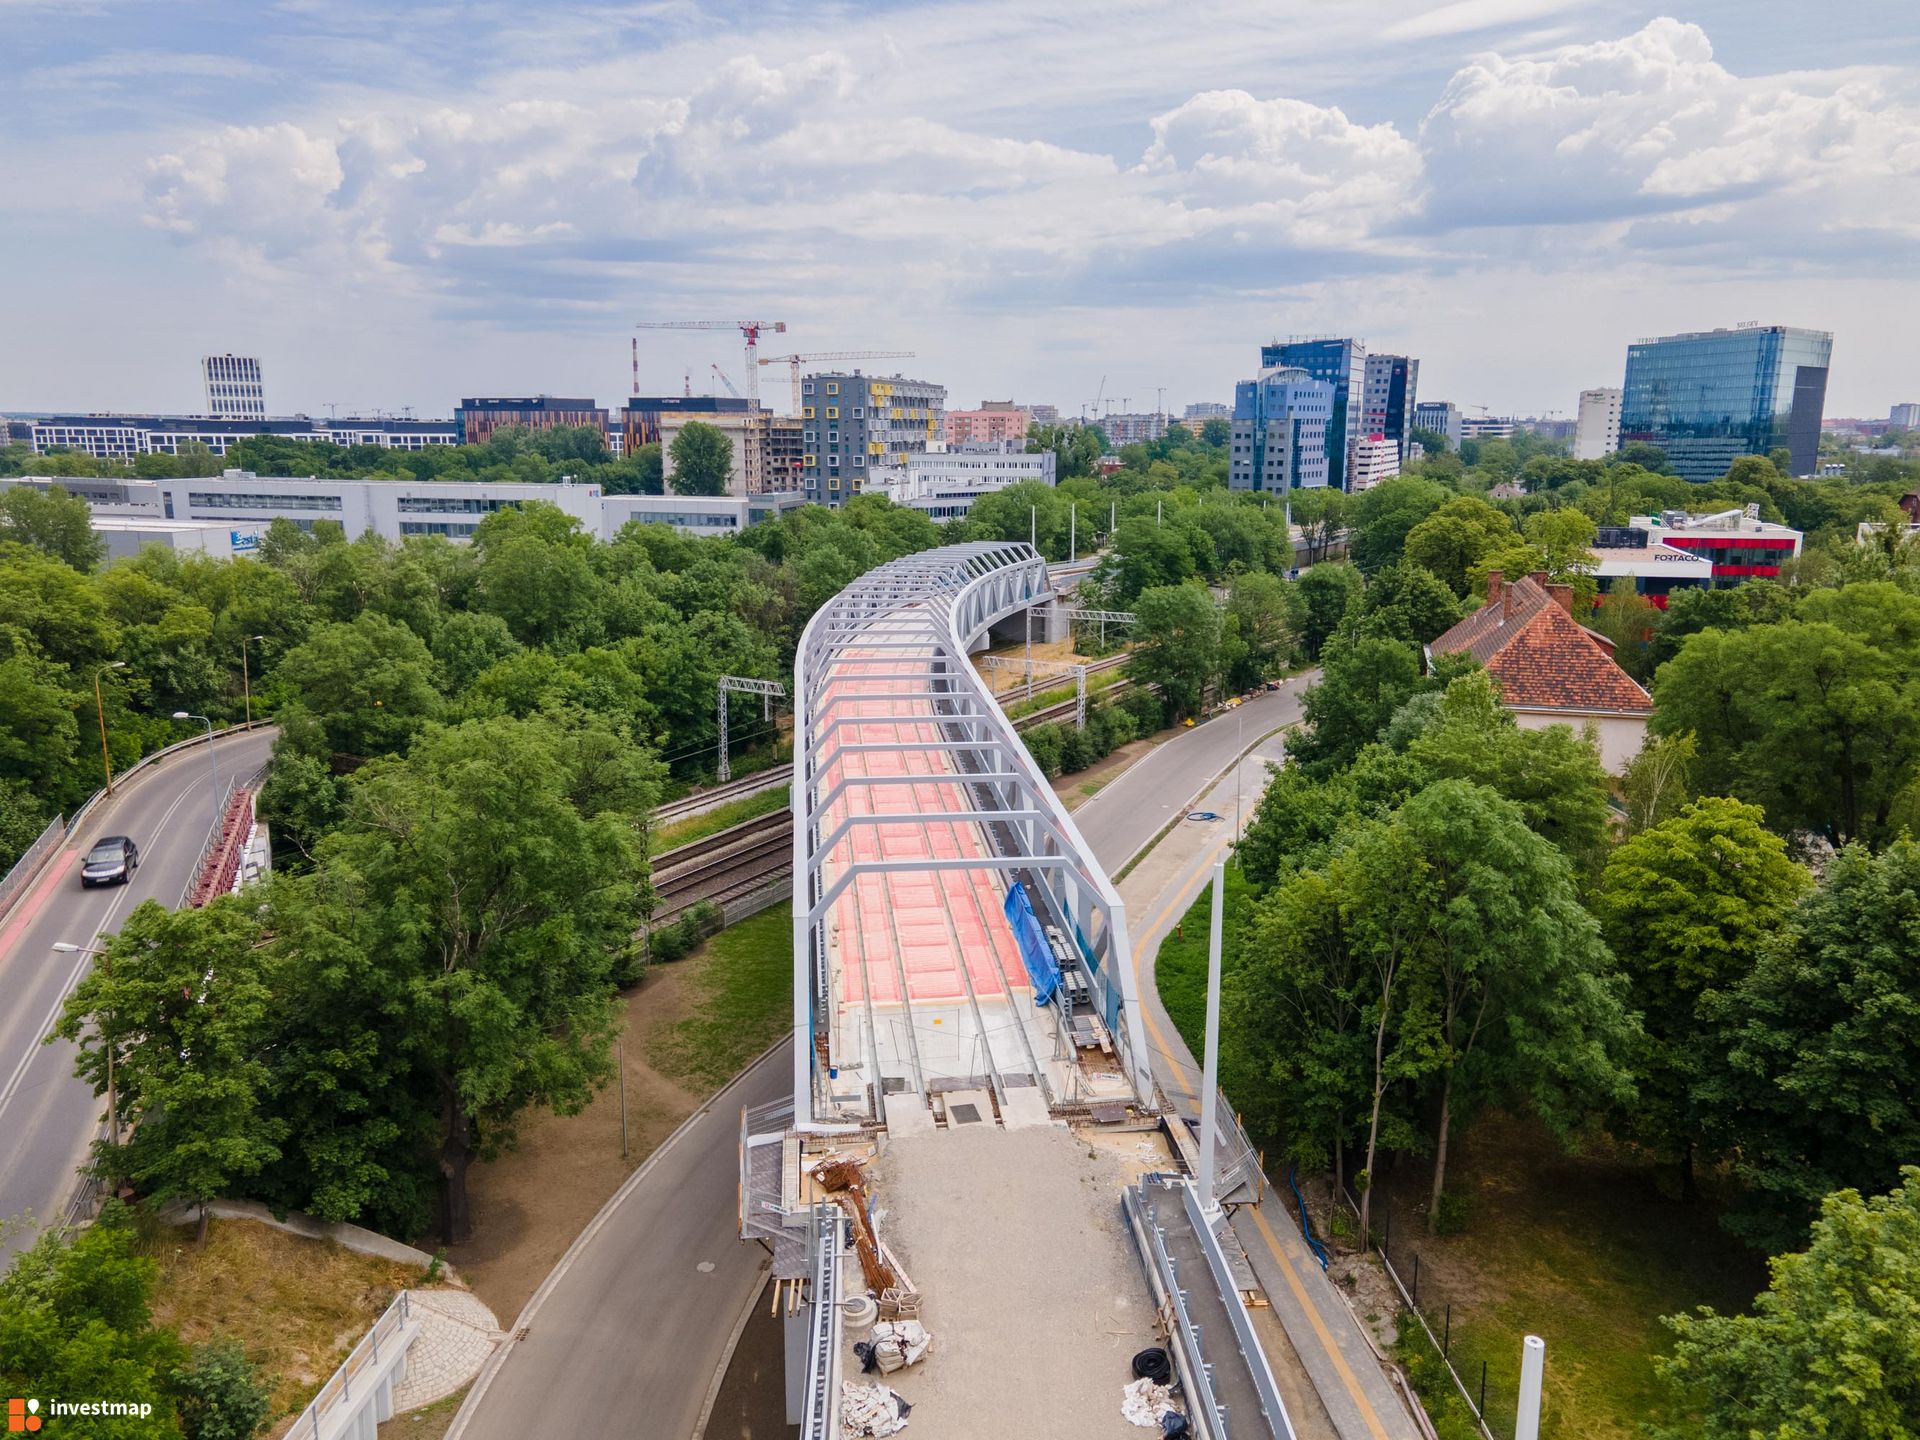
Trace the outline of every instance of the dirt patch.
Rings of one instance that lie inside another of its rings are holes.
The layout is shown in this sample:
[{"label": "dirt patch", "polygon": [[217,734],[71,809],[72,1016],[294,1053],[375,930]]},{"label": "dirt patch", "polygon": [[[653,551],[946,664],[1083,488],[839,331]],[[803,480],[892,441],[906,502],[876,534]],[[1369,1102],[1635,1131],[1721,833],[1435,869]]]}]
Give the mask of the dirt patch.
[{"label": "dirt patch", "polygon": [[474,1167],[470,1179],[474,1237],[447,1250],[447,1257],[506,1326],[510,1324],[571,1243],[623,1181],[700,1103],[702,1096],[659,1073],[644,1059],[657,1034],[688,1017],[703,995],[698,966],[691,960],[651,969],[641,984],[623,996],[628,1023],[623,1043],[628,1133],[628,1153],[622,1158],[620,1101],[617,1086],[608,1086],[577,1116],[529,1115],[521,1125],[519,1147],[491,1164]]},{"label": "dirt patch", "polygon": [[377,1427],[378,1440],[442,1440],[470,1389],[468,1385],[449,1395],[416,1410],[399,1414]]},{"label": "dirt patch", "polygon": [[1052,782],[1052,787],[1066,809],[1072,811],[1092,797],[1140,758],[1175,732],[1168,729],[1150,737],[1126,743],[1084,770],[1061,776]]},{"label": "dirt patch", "polygon": [[160,1267],[154,1309],[156,1323],[175,1328],[189,1345],[223,1334],[238,1339],[272,1388],[273,1416],[282,1420],[300,1410],[402,1288],[421,1283],[422,1273],[413,1266],[363,1255],[328,1242],[302,1238],[253,1221],[213,1218],[204,1243],[194,1241],[194,1227],[157,1226],[142,1245]]}]

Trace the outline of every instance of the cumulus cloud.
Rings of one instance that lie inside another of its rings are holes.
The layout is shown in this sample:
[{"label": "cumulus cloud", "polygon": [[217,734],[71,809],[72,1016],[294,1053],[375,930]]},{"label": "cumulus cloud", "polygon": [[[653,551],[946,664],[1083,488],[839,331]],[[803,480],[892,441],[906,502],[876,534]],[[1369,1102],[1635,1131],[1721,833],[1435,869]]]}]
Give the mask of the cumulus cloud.
[{"label": "cumulus cloud", "polygon": [[[1725,256],[1734,237],[1761,230],[1799,262],[1854,263],[1881,235],[1920,232],[1912,185],[1879,185],[1920,172],[1920,118],[1878,71],[1739,77],[1720,64],[1700,27],[1662,18],[1623,38],[1527,55],[1481,54],[1456,72],[1416,130],[1286,95],[1209,88],[1139,121],[1138,140],[1103,152],[926,114],[895,87],[901,66],[864,48],[833,49],[772,65],[752,54],[730,56],[678,91],[637,97],[614,83],[515,82],[500,103],[361,102],[336,118],[221,129],[150,161],[145,175],[147,223],[188,243],[212,244],[247,267],[353,284],[410,285],[457,305],[513,293],[523,305],[603,303],[646,277],[685,300],[703,288],[727,295],[755,282],[839,309],[873,294],[875,277],[909,267],[923,296],[1100,298],[1101,289],[1154,294],[1452,265],[1491,253],[1548,268],[1603,249]],[[1457,29],[1554,9],[1549,0],[1466,0],[1408,22]]]},{"label": "cumulus cloud", "polygon": [[[1699,220],[1735,223],[1760,217],[1739,202],[1765,202],[1782,220],[1781,201],[1920,172],[1920,112],[1889,95],[1881,75],[1855,73],[1738,77],[1716,61],[1708,35],[1698,26],[1662,17],[1623,39],[1565,47],[1531,59],[1485,54],[1458,71],[1419,129],[1432,187],[1427,223],[1436,230],[1485,225],[1563,225],[1697,211]],[[1840,203],[1839,216],[1862,208],[1858,196]]]}]

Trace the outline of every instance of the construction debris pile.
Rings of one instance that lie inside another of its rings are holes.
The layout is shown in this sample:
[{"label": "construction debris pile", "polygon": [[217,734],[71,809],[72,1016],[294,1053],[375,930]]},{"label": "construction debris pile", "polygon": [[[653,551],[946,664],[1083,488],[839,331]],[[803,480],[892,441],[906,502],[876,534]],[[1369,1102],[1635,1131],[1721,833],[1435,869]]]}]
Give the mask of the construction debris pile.
[{"label": "construction debris pile", "polygon": [[842,1428],[845,1434],[857,1437],[884,1437],[894,1435],[905,1428],[911,1407],[902,1397],[881,1384],[862,1385],[852,1381],[844,1381],[842,1387]]},{"label": "construction debris pile", "polygon": [[[864,1373],[888,1375],[922,1360],[933,1349],[933,1338],[917,1318],[921,1299],[896,1259],[881,1241],[874,1224],[863,1167],[857,1159],[835,1156],[820,1161],[809,1173],[848,1218],[865,1282],[873,1297],[866,1314],[883,1317],[873,1324],[867,1339],[852,1346]],[[911,1406],[887,1386],[844,1381],[842,1388],[842,1428],[848,1435],[884,1437],[904,1429]]]}]

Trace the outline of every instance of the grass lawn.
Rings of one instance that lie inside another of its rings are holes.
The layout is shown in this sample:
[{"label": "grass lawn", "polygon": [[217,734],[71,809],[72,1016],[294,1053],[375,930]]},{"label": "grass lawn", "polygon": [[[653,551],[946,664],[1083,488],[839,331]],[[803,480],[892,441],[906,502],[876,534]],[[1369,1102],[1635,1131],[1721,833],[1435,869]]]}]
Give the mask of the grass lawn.
[{"label": "grass lawn", "polygon": [[655,1034],[648,1042],[647,1059],[657,1070],[691,1088],[703,1090],[719,1086],[772,1043],[790,1020],[793,976],[792,918],[784,902],[733,925],[708,939],[675,967],[690,967],[699,995],[692,1014]]},{"label": "grass lawn", "polygon": [[1469,1199],[1466,1230],[1432,1240],[1421,1234],[1426,1165],[1414,1156],[1399,1161],[1390,1194],[1396,1267],[1406,1276],[1416,1248],[1421,1264],[1420,1305],[1437,1334],[1452,1304],[1452,1359],[1476,1391],[1481,1361],[1488,1362],[1488,1418],[1496,1434],[1511,1433],[1522,1336],[1539,1333],[1548,1346],[1542,1435],[1550,1440],[1634,1440],[1643,1421],[1683,1419],[1666,1413],[1667,1393],[1654,1374],[1650,1356],[1667,1350],[1670,1338],[1658,1317],[1709,1304],[1724,1313],[1744,1311],[1765,1283],[1765,1261],[1721,1230],[1711,1203],[1684,1204],[1663,1194],[1650,1167],[1630,1157],[1600,1152],[1570,1155],[1531,1118],[1484,1115],[1457,1140],[1448,1183]]},{"label": "grass lawn", "polygon": [[142,1247],[160,1266],[154,1311],[156,1322],[175,1327],[189,1345],[223,1334],[239,1340],[271,1388],[274,1419],[295,1412],[309,1400],[401,1288],[420,1285],[424,1273],[412,1266],[362,1255],[330,1243],[302,1238],[247,1220],[213,1218],[204,1244],[194,1242],[194,1227],[159,1226],[148,1233]]},{"label": "grass lawn", "polygon": [[731,827],[787,807],[790,802],[790,786],[782,786],[754,794],[656,829],[652,838],[652,851],[656,855],[674,847],[689,844]]},{"label": "grass lawn", "polygon": [[[1163,1004],[1194,1056],[1201,1056],[1204,1027],[1210,920],[1212,911],[1212,887],[1209,882],[1174,930],[1161,941],[1154,964],[1156,981]],[[1243,917],[1253,889],[1236,863],[1229,862],[1225,871],[1227,899],[1226,920],[1223,931],[1223,973],[1231,973],[1238,960],[1238,921]]]}]

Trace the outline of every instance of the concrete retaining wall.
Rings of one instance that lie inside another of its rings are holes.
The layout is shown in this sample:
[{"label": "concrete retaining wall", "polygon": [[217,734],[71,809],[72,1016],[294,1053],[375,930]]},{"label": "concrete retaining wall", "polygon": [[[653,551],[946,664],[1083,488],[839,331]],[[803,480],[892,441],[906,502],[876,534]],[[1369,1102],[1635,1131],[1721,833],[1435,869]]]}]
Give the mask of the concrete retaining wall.
[{"label": "concrete retaining wall", "polygon": [[[372,1231],[348,1223],[326,1222],[300,1212],[290,1212],[284,1220],[278,1219],[261,1202],[214,1200],[207,1203],[208,1214],[222,1218],[251,1220],[305,1238],[328,1241],[359,1253],[425,1268],[432,1264],[433,1257],[422,1251]],[[164,1218],[174,1223],[192,1223],[198,1219],[198,1206],[176,1204],[163,1213]]]}]

